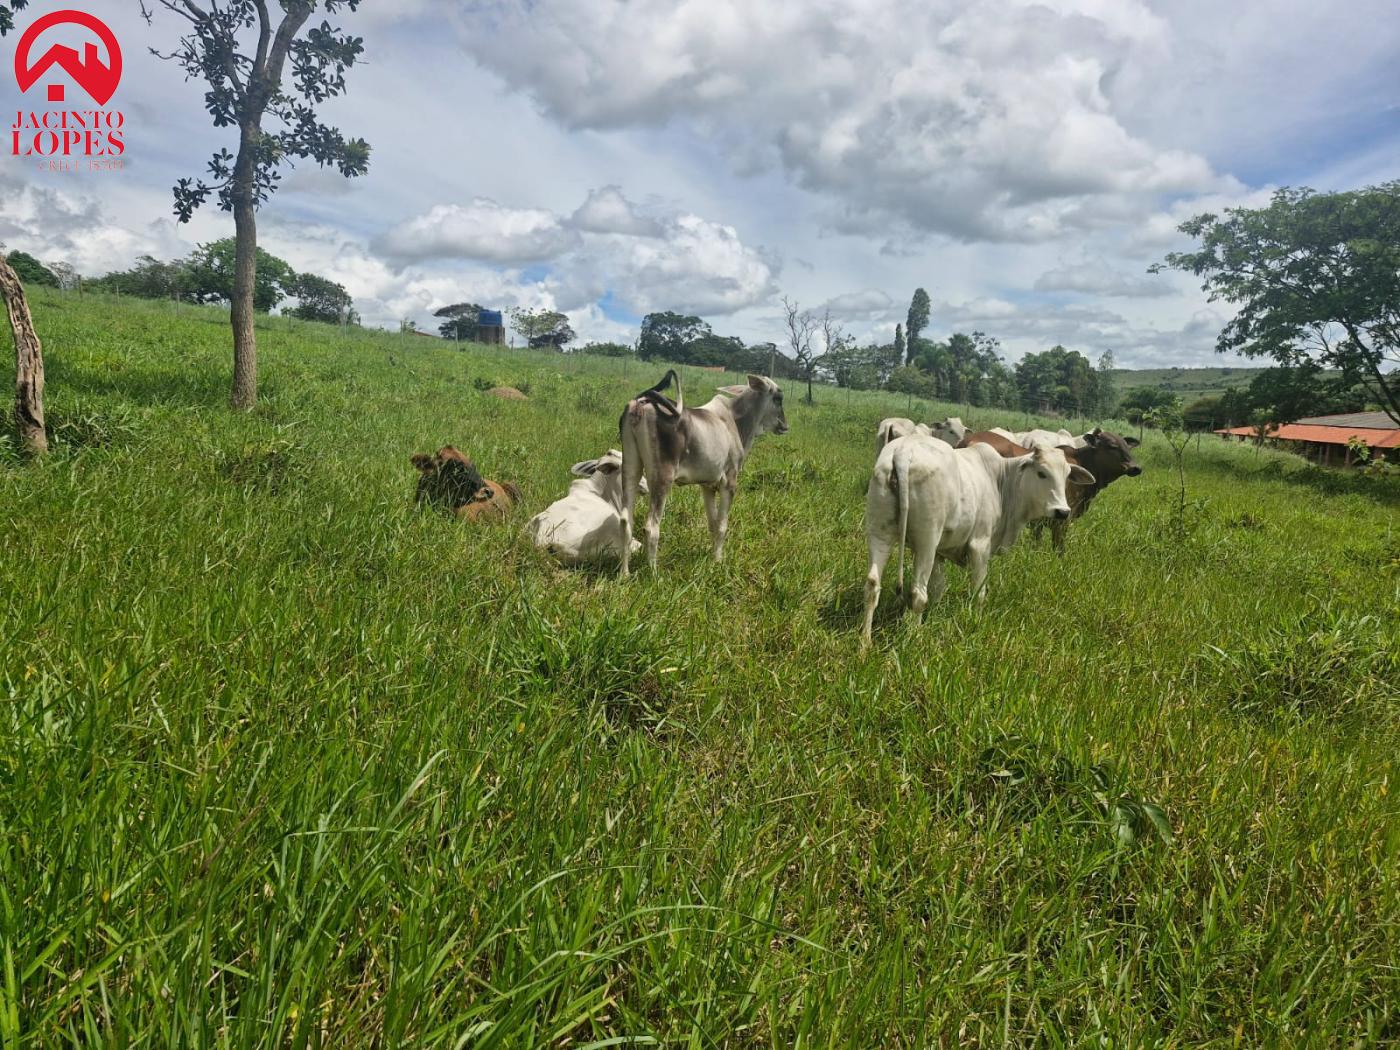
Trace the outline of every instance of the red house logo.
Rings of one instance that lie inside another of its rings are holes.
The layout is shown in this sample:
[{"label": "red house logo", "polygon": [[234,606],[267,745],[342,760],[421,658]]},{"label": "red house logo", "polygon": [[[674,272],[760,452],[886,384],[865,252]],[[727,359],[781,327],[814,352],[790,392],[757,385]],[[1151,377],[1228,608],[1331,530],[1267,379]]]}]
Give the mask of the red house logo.
[{"label": "red house logo", "polygon": [[[118,89],[124,68],[121,48],[111,29],[100,19],[83,11],[65,10],[48,13],[31,24],[20,39],[15,53],[14,70],[19,89],[24,94],[48,76],[47,102],[60,108],[18,110],[11,132],[13,156],[36,159],[40,171],[61,172],[122,170],[125,115],[119,110],[106,108]],[[81,54],[73,47],[57,42],[38,57],[31,58],[41,34],[57,27],[69,27],[73,32],[94,34],[100,44],[86,41]],[[66,80],[72,80],[96,105],[66,99]]]},{"label": "red house logo", "polygon": [[[20,39],[15,55],[15,75],[21,92],[26,92],[54,66],[60,67],[100,106],[105,106],[115,94],[122,76],[122,53],[116,37],[105,23],[91,14],[74,10],[64,10],[50,13],[33,23]],[[48,29],[64,24],[75,24],[94,32],[107,50],[107,63],[100,61],[98,47],[90,42],[85,44],[82,56],[73,48],[56,44],[31,64],[30,53],[38,37]],[[63,84],[51,84],[48,89],[48,102],[63,102],[66,98]]]}]

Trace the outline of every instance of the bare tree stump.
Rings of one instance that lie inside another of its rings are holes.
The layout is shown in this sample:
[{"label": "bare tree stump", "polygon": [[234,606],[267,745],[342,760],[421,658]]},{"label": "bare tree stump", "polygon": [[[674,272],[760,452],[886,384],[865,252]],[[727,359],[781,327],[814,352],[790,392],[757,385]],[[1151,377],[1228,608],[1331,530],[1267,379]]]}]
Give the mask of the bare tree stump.
[{"label": "bare tree stump", "polygon": [[20,280],[5,258],[0,255],[0,291],[3,295],[10,320],[16,350],[16,396],[15,403],[16,425],[22,447],[35,456],[48,451],[43,408],[44,372],[41,344],[36,332]]}]

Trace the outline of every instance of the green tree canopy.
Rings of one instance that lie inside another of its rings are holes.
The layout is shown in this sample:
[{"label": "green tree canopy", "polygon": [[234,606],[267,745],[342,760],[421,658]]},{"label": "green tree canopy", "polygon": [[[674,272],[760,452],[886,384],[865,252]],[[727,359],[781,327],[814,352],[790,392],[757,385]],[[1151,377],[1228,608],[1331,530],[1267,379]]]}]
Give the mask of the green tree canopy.
[{"label": "green tree canopy", "polygon": [[1016,378],[1029,407],[1045,407],[1082,414],[1095,411],[1099,407],[1101,375],[1084,355],[1057,345],[1044,352],[1027,354],[1016,366]]},{"label": "green tree canopy", "polygon": [[1130,422],[1139,423],[1152,413],[1175,405],[1177,399],[1171,392],[1156,386],[1139,386],[1127,390],[1119,406]]},{"label": "green tree canopy", "polygon": [[667,311],[650,313],[643,319],[638,347],[638,356],[643,360],[654,360],[658,359],[687,364],[687,347],[703,337],[711,334],[710,326],[699,317],[691,315],[683,315]]},{"label": "green tree canopy", "polygon": [[1393,419],[1400,419],[1400,304],[1400,180],[1361,190],[1321,194],[1308,189],[1278,189],[1268,208],[1229,208],[1223,217],[1206,212],[1182,224],[1179,229],[1200,242],[1198,250],[1172,253],[1152,271],[1170,267],[1199,276],[1212,301],[1223,300],[1238,306],[1238,313],[1220,333],[1216,349],[1253,357],[1268,356],[1287,367],[1309,361],[1341,372],[1347,384],[1363,383]]},{"label": "green tree canopy", "polygon": [[912,363],[919,349],[920,333],[929,325],[931,305],[929,296],[925,289],[917,288],[913,295],[907,316],[905,329],[906,351],[905,364]]},{"label": "green tree canopy", "polygon": [[566,315],[553,310],[517,308],[511,311],[512,327],[526,340],[528,347],[537,349],[546,347],[561,350],[576,336]]},{"label": "green tree canopy", "polygon": [[112,272],[91,283],[95,289],[146,299],[182,299],[192,296],[192,280],[189,261],[182,260],[166,263],[148,255],[138,257],[137,265],[129,270]]},{"label": "green tree canopy", "polygon": [[37,286],[60,287],[59,278],[35,257],[22,251],[15,251],[8,254],[8,262],[24,285]]},{"label": "green tree canopy", "polygon": [[433,316],[445,320],[439,327],[439,333],[443,338],[469,342],[477,339],[479,332],[479,318],[483,308],[479,304],[467,302],[448,305],[434,312]]},{"label": "green tree canopy", "polygon": [[359,317],[354,308],[353,299],[342,285],[313,274],[304,273],[294,276],[286,291],[298,300],[298,304],[289,311],[290,315],[301,319],[326,323],[355,325],[359,324]]},{"label": "green tree canopy", "polygon": [[27,6],[28,0],[5,0],[0,3],[0,36],[3,36],[13,28],[14,22],[14,13],[22,10]]},{"label": "green tree canopy", "polygon": [[[191,299],[201,303],[232,302],[234,297],[236,246],[232,237],[199,246],[189,259]],[[257,269],[253,300],[254,309],[260,313],[268,313],[290,294],[297,277],[290,264],[258,247],[256,255]]]}]

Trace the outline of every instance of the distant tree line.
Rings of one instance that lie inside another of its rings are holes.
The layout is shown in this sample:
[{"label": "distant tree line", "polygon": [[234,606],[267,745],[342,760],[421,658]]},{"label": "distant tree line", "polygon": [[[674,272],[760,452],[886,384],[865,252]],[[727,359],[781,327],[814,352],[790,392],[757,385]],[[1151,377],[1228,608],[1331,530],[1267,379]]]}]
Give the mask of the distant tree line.
[{"label": "distant tree line", "polygon": [[[148,255],[141,256],[134,267],[86,282],[87,288],[147,299],[168,299],[199,304],[230,304],[235,293],[235,239],[228,238],[200,246],[188,257],[167,262]],[[282,313],[301,319],[336,324],[359,325],[360,319],[350,295],[342,285],[312,273],[297,273],[287,262],[258,247],[253,299],[254,311],[267,314],[287,299],[294,299],[296,304]]]}]

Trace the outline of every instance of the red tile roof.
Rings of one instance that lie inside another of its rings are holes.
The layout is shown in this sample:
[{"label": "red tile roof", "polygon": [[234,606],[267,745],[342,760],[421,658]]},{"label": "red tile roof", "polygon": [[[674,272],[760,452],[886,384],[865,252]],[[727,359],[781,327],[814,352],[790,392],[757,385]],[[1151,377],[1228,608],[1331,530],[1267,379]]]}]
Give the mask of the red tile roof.
[{"label": "red tile roof", "polygon": [[[1382,429],[1296,424],[1287,424],[1270,430],[1266,436],[1271,439],[1340,445],[1346,445],[1351,437],[1356,437],[1372,448],[1400,448],[1400,429]],[[1214,431],[1223,435],[1254,437],[1257,432],[1248,426]]]}]

